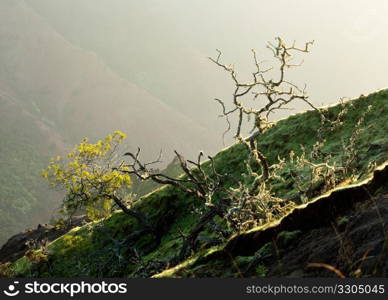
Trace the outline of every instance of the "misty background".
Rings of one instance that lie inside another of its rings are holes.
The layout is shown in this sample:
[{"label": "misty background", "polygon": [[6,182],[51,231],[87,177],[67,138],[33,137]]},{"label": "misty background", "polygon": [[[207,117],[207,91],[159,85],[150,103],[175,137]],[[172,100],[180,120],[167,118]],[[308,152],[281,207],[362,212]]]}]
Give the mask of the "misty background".
[{"label": "misty background", "polygon": [[[47,165],[50,156],[66,153],[85,136],[95,140],[119,129],[128,135],[127,147],[132,149],[140,145],[145,160],[154,158],[163,149],[165,166],[172,158],[172,151],[176,149],[190,159],[201,149],[212,155],[232,142],[232,133],[223,142],[222,135],[226,125],[223,119],[218,118],[220,107],[213,99],[219,98],[229,102],[234,86],[227,73],[208,60],[208,56],[217,57],[216,49],[223,51],[222,62],[233,64],[242,78],[248,78],[253,70],[251,48],[256,49],[259,58],[272,63],[270,52],[265,48],[266,42],[280,36],[290,43],[294,40],[300,45],[309,40],[315,40],[311,53],[303,56],[304,65],[290,72],[290,80],[302,86],[306,83],[311,102],[318,106],[336,103],[340,97],[357,97],[387,86],[388,20],[388,1],[318,1],[204,0],[0,0],[0,235],[0,245],[13,234],[30,226],[48,222],[62,196],[60,192],[50,190],[40,176],[40,171]],[[288,111],[273,117],[280,118],[306,108],[296,104],[295,111]]]}]

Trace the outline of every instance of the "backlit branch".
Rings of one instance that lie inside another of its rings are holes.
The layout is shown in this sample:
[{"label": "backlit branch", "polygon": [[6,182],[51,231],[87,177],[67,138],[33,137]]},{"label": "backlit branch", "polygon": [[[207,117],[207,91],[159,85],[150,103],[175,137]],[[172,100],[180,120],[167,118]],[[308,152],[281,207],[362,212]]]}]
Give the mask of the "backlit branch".
[{"label": "backlit branch", "polygon": [[[297,64],[291,64],[292,56],[296,52],[308,53],[313,41],[305,43],[304,47],[300,48],[295,45],[295,41],[291,46],[287,46],[281,38],[276,38],[276,44],[268,43],[267,47],[273,54],[279,64],[278,69],[278,79],[276,80],[266,78],[265,74],[275,68],[268,68],[265,69],[261,67],[262,62],[258,61],[256,52],[252,49],[254,63],[256,68],[252,75],[252,80],[249,82],[241,82],[233,66],[225,64],[221,62],[222,52],[217,49],[218,54],[216,58],[208,58],[214,63],[229,73],[235,85],[232,97],[232,108],[228,110],[226,107],[225,102],[219,99],[215,99],[222,107],[222,116],[225,117],[228,125],[226,132],[228,132],[231,128],[229,115],[236,113],[238,120],[235,134],[235,138],[241,138],[244,116],[253,116],[255,121],[255,126],[260,133],[270,126],[268,119],[271,113],[284,108],[288,104],[296,100],[300,100],[304,102],[317,111],[317,109],[309,100],[305,92],[305,88],[301,89],[291,82],[285,79],[286,69],[299,66],[303,63],[303,61]],[[255,107],[249,107],[244,101],[249,95],[253,101]]]}]

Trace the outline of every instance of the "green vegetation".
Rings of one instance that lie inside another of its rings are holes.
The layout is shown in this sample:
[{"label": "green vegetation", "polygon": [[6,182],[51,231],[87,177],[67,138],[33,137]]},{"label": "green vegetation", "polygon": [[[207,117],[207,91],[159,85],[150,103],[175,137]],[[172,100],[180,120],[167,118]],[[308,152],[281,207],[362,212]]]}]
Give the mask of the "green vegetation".
[{"label": "green vegetation", "polygon": [[[53,276],[57,277],[110,276],[149,277],[169,268],[172,260],[178,253],[182,245],[182,239],[199,220],[203,203],[172,186],[165,186],[137,201],[133,207],[138,212],[146,215],[148,220],[158,231],[159,241],[151,234],[145,234],[130,245],[124,243],[127,237],[142,228],[139,221],[129,217],[122,212],[116,212],[106,218],[73,230],[50,244],[47,249],[48,263],[41,262],[25,272],[19,272],[20,276]],[[318,164],[324,157],[329,164],[353,170],[335,178],[334,186],[345,185],[359,181],[367,177],[375,166],[387,162],[388,126],[386,119],[388,112],[388,90],[383,90],[362,98],[346,102],[341,105],[324,109],[325,116],[335,121],[342,110],[347,109],[341,120],[342,124],[322,132],[325,141],[319,145],[319,151],[325,154],[312,162]],[[282,199],[292,199],[294,204],[303,203],[333,187],[332,184],[324,187],[320,183],[310,189],[310,193],[301,193],[301,187],[294,183],[300,178],[309,178],[312,168],[295,168],[289,159],[292,151],[295,157],[310,156],[317,144],[317,133],[321,127],[321,116],[315,111],[308,111],[282,120],[263,134],[257,142],[271,165],[279,165],[279,158],[285,162],[277,169],[278,177],[271,179],[272,193]],[[218,153],[213,159],[219,173],[229,174],[242,180],[246,170],[247,148],[242,144],[236,144]],[[181,269],[197,260],[201,262],[203,272],[196,272],[197,276],[212,276],[212,271],[206,267],[207,260],[225,241],[218,241],[218,246],[212,247],[212,239],[217,238],[209,226],[201,233],[196,250],[186,261],[180,262],[175,269]],[[298,238],[298,232],[283,232],[280,238],[287,244]],[[248,268],[250,260],[255,260],[257,256],[242,258],[236,262],[236,269],[241,267]],[[259,264],[253,267],[258,276],[265,276],[266,272],[265,267]],[[282,216],[275,214],[262,220],[262,226]],[[212,268],[219,269],[224,268],[225,261],[212,261]],[[349,151],[345,151],[350,143],[354,143],[351,150],[356,159],[349,159]],[[216,218],[216,224],[222,228],[228,228],[224,221]],[[170,269],[160,276],[176,276],[174,269]],[[232,180],[224,180],[223,185],[227,188],[234,186]],[[203,170],[209,170],[211,162],[204,162]],[[238,276],[236,270],[224,276]],[[261,251],[259,256],[265,256],[268,247]],[[178,276],[191,276],[188,272]],[[292,176],[291,171],[297,172],[297,176]],[[318,171],[319,176],[326,176]]]},{"label": "green vegetation", "polygon": [[[41,218],[45,218],[49,219],[53,211],[59,203],[58,195],[54,191],[50,191],[40,175],[40,170],[44,168],[50,156],[59,151],[58,147],[55,145],[56,141],[54,136],[47,137],[48,132],[44,133],[39,126],[41,122],[25,111],[17,104],[0,99],[0,119],[1,121],[0,132],[1,139],[0,144],[0,168],[1,172],[0,181],[0,245],[6,242],[7,239],[14,234],[26,228],[37,224]],[[22,113],[23,117],[19,117]]]},{"label": "green vegetation", "polygon": [[66,189],[66,195],[63,207],[64,213],[71,215],[80,209],[86,208],[87,217],[92,220],[101,219],[109,214],[114,200],[119,196],[118,194],[129,187],[131,182],[129,174],[123,174],[122,171],[129,169],[120,165],[118,169],[114,169],[112,165],[114,162],[118,145],[127,137],[121,131],[115,131],[112,135],[108,135],[104,140],[100,140],[93,144],[84,139],[73,151],[68,154],[66,159],[63,159],[59,156],[51,160],[50,164],[46,169],[42,171],[42,176],[48,180],[51,186]]},{"label": "green vegetation", "polygon": [[296,238],[300,236],[301,235],[301,231],[299,230],[288,232],[290,231],[282,231],[277,237],[277,243],[281,244],[281,245],[285,246],[291,243],[296,240]]}]

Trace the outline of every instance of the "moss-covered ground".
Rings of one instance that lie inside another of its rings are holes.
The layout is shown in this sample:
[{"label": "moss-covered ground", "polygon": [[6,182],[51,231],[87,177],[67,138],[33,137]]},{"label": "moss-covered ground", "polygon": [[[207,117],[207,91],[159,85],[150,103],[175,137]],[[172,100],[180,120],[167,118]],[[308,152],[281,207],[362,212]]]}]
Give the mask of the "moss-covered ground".
[{"label": "moss-covered ground", "polygon": [[[163,276],[175,276],[168,263],[179,252],[182,242],[181,236],[189,231],[200,216],[194,210],[202,204],[196,199],[187,195],[173,187],[165,186],[145,196],[134,205],[136,209],[147,214],[151,223],[155,225],[161,235],[161,242],[156,245],[152,235],[144,235],[132,248],[120,244],[128,235],[139,229],[139,224],[133,219],[120,212],[116,212],[107,218],[73,230],[49,244],[47,260],[43,263],[28,263],[25,257],[16,262],[12,267],[18,276],[53,277],[147,277],[167,270]],[[359,181],[368,175],[368,167],[372,163],[381,164],[388,160],[388,90],[384,90],[344,103],[348,110],[343,119],[343,124],[333,131],[324,132],[326,141],[320,151],[333,154],[333,161],[340,163],[346,155],[341,144],[348,142],[360,118],[365,114],[365,120],[361,127],[365,129],[357,136],[356,147],[358,154],[356,166]],[[279,121],[261,136],[257,143],[271,164],[278,163],[278,157],[287,158],[292,150],[297,156],[302,154],[301,144],[308,154],[317,140],[317,132],[321,125],[320,115],[315,111],[307,111]],[[240,179],[245,171],[245,161],[247,157],[247,150],[242,144],[236,144],[219,152],[214,159],[218,172],[230,174]],[[297,192],[290,177],[273,184],[273,192],[279,197],[288,198]],[[199,269],[210,270],[204,267],[209,252],[214,252],[217,248],[212,248],[204,243],[184,264],[192,264],[193,260],[201,259],[204,263],[195,267]],[[334,118],[345,106],[338,105],[325,109],[325,114]],[[247,267],[251,261],[249,257],[237,257],[236,270]],[[284,243],[291,243],[298,235],[297,231],[283,233]],[[265,266],[259,264],[254,268],[258,276],[266,276],[267,271]],[[212,268],[224,269],[224,261],[213,261]],[[223,272],[224,276],[238,276],[238,271]],[[274,250],[267,245],[262,250],[262,255]],[[212,275],[205,272],[197,272],[203,277]],[[224,182],[226,187],[231,186],[232,182]],[[365,113],[370,105],[372,110]],[[209,166],[205,163],[204,168]]]}]

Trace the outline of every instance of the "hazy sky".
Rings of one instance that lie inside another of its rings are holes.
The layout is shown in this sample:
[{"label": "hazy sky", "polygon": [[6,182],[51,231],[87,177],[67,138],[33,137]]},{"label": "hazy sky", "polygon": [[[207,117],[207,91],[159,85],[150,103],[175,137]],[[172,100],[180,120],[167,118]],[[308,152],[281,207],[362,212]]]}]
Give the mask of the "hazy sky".
[{"label": "hazy sky", "polygon": [[337,1],[281,0],[275,1],[245,0],[243,1],[197,1],[193,8],[187,10],[187,15],[181,17],[187,35],[195,35],[197,39],[201,40],[201,45],[208,45],[203,48],[203,52],[211,52],[216,47],[222,49],[229,60],[241,66],[244,71],[251,62],[249,55],[249,49],[254,48],[265,51],[263,46],[267,40],[271,40],[276,36],[280,36],[289,41],[296,40],[300,42],[311,40],[315,40],[315,44],[311,50],[311,54],[306,57],[304,66],[297,73],[298,81],[307,82],[311,96],[319,102],[326,101],[332,102],[342,96],[355,96],[388,86],[388,60],[387,56],[388,44],[388,2],[383,0],[367,1]]}]

